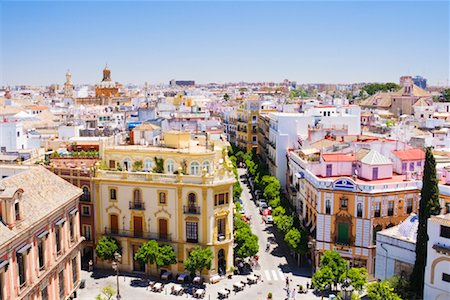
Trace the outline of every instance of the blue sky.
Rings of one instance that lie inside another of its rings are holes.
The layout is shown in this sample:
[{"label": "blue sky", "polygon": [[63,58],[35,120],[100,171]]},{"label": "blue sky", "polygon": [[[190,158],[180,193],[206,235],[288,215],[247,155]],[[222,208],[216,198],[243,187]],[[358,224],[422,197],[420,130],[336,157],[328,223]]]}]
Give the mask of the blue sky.
[{"label": "blue sky", "polygon": [[112,79],[124,83],[156,83],[167,82],[171,79],[193,79],[200,82],[281,81],[286,78],[303,83],[318,82],[340,83],[370,81],[397,81],[401,75],[423,75],[432,83],[444,84],[449,77],[449,3],[445,1],[404,1],[260,2],[187,2],[124,2],[118,1],[80,2],[0,1],[1,51],[0,84],[40,84],[63,83],[66,70],[70,68],[75,83],[95,83],[101,80],[101,71],[107,61],[112,71]]}]

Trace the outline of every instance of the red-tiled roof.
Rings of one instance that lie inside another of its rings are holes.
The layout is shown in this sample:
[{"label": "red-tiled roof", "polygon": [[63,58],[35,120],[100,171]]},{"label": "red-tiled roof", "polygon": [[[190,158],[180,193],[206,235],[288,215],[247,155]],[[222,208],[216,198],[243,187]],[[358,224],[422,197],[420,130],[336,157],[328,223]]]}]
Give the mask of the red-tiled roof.
[{"label": "red-tiled roof", "polygon": [[425,158],[425,153],[423,150],[419,149],[411,149],[407,150],[396,150],[392,151],[393,154],[402,160],[424,160]]},{"label": "red-tiled roof", "polygon": [[322,156],[324,161],[327,162],[351,162],[356,161],[356,159],[355,155],[351,154],[323,154]]}]

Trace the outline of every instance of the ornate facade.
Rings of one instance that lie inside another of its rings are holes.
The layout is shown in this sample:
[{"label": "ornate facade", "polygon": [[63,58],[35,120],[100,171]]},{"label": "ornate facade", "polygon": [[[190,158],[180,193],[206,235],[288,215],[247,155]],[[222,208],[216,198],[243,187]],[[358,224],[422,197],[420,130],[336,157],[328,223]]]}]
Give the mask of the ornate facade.
[{"label": "ornate facade", "polygon": [[116,83],[111,80],[111,72],[107,64],[103,71],[103,77],[102,81],[98,84],[97,83],[95,93],[97,98],[108,97],[108,98],[113,97],[118,97],[119,95],[118,86],[117,88]]}]

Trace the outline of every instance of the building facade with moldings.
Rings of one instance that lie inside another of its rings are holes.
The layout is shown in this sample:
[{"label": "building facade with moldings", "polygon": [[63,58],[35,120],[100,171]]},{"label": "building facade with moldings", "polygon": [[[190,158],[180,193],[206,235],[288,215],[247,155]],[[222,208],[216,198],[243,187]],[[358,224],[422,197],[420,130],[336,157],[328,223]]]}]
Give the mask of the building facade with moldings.
[{"label": "building facade with moldings", "polygon": [[346,149],[341,149],[341,153],[326,153],[309,149],[288,152],[288,181],[291,194],[291,201],[303,225],[314,237],[313,261],[316,266],[319,261],[321,254],[327,250],[336,250],[345,258],[351,261],[352,265],[366,267],[370,274],[375,274],[376,233],[381,230],[395,226],[408,217],[411,212],[417,213],[421,179],[417,178],[408,178],[404,175],[393,173],[393,163],[387,156],[388,144],[381,143],[372,145],[368,148],[361,148],[356,144],[351,145]]},{"label": "building facade with moldings", "polygon": [[80,283],[80,257],[79,253],[82,240],[79,229],[78,200],[83,191],[40,166],[29,167],[8,165],[0,167],[0,174],[3,178],[0,182],[0,299],[72,299]]},{"label": "building facade with moldings", "polygon": [[[159,243],[171,245],[177,253],[177,264],[163,268],[176,274],[184,271],[184,262],[193,248],[198,246],[211,248],[214,255],[210,271],[205,271],[204,276],[228,272],[233,264],[233,217],[232,186],[235,180],[227,152],[228,142],[203,140],[199,137],[192,139],[190,132],[165,132],[156,144],[151,141],[147,145],[119,145],[105,147],[101,155],[107,168],[97,171],[95,180],[96,220],[97,239],[104,235],[116,238],[122,246],[122,254],[121,271],[155,273],[156,267],[148,265],[143,265],[133,259],[140,245],[149,240],[155,240]],[[97,260],[97,264],[102,265],[101,261]]]}]

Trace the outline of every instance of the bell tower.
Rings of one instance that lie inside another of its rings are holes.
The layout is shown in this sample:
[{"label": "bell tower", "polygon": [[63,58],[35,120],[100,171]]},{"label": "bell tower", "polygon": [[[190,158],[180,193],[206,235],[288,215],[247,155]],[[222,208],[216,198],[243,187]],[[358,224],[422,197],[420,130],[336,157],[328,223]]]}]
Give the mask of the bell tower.
[{"label": "bell tower", "polygon": [[68,72],[67,70],[66,77],[66,81],[64,85],[64,96],[65,98],[69,98],[73,97],[73,92],[74,90],[72,80],[72,75],[69,70]]},{"label": "bell tower", "polygon": [[109,68],[108,69],[108,65],[107,63],[103,71],[103,77],[102,81],[111,81],[111,72]]}]

